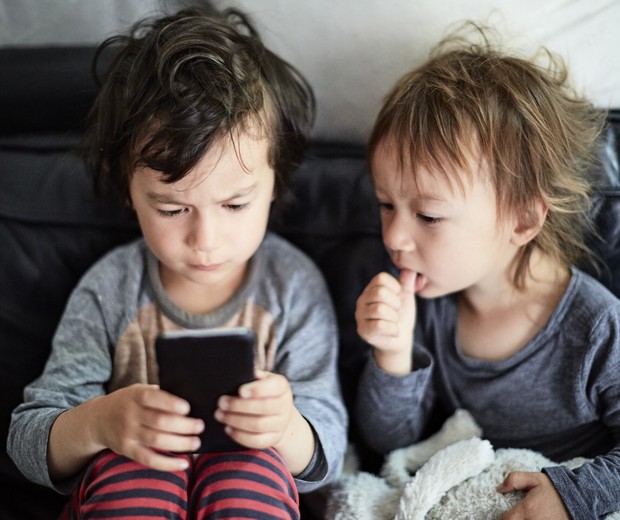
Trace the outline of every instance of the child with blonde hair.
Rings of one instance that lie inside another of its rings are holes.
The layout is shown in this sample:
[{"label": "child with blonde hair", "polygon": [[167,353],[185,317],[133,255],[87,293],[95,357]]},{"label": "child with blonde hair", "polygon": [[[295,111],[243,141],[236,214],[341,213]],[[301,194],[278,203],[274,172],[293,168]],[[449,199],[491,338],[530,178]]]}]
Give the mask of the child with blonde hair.
[{"label": "child with blonde hair", "polygon": [[356,310],[358,332],[373,348],[361,378],[357,405],[358,423],[368,444],[383,453],[417,442],[460,407],[469,410],[494,447],[532,448],[559,462],[580,455],[594,460],[573,471],[559,465],[534,473],[512,472],[497,486],[501,492],[524,491],[525,496],[503,519],[596,518],[620,509],[620,301],[597,281],[576,267],[590,256],[586,241],[590,228],[591,167],[605,115],[568,87],[567,73],[561,62],[548,52],[548,67],[503,51],[492,45],[485,28],[476,28],[482,40],[478,43],[453,35],[442,42],[423,65],[402,76],[388,96],[378,116],[368,145],[371,174],[380,207],[383,241],[399,275],[382,272],[371,281],[358,299]]}]

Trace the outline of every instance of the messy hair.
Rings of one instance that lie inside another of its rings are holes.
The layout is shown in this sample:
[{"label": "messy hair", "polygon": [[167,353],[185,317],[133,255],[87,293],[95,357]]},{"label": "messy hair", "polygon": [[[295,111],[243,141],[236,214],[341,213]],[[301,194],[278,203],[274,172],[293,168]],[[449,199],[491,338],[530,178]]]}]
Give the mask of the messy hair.
[{"label": "messy hair", "polygon": [[[437,44],[427,62],[403,76],[395,85],[383,104],[369,139],[369,154],[371,161],[380,145],[395,145],[400,166],[407,164],[415,180],[421,169],[446,178],[453,187],[463,187],[464,179],[456,178],[456,172],[474,173],[468,167],[468,153],[477,152],[488,167],[497,198],[498,216],[517,215],[525,225],[532,220],[534,204],[541,200],[548,210],[546,219],[538,235],[521,249],[516,261],[513,283],[522,288],[534,247],[565,265],[571,265],[584,257],[591,258],[585,236],[592,226],[589,214],[592,187],[589,174],[596,153],[597,139],[604,125],[605,114],[575,92],[568,84],[566,67],[561,59],[543,48],[539,54],[543,62],[512,55],[493,45],[489,29],[470,23]],[[474,41],[462,32],[464,28],[470,28],[480,41]]]},{"label": "messy hair", "polygon": [[289,174],[301,163],[307,138],[315,118],[315,99],[310,85],[296,69],[267,49],[245,15],[233,9],[220,12],[190,7],[170,16],[142,20],[134,25],[127,34],[110,37],[99,46],[95,60],[95,69],[102,56],[114,55],[90,114],[84,144],[83,153],[99,189],[119,195],[124,202],[129,202],[129,184],[136,167],[145,166],[161,172],[163,181],[171,183],[183,178],[215,143],[229,136],[234,142],[240,132],[252,131],[269,140],[268,161],[275,173],[275,192],[278,197],[286,190]]}]

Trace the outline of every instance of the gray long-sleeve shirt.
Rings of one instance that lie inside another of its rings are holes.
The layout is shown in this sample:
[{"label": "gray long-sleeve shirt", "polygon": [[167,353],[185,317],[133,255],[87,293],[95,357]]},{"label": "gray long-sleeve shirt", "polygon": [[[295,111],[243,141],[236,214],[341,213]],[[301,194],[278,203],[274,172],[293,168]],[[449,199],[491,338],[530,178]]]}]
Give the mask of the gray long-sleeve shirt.
[{"label": "gray long-sleeve shirt", "polygon": [[545,469],[574,519],[592,519],[620,509],[620,301],[595,280],[574,268],[570,283],[561,301],[545,327],[520,351],[508,359],[496,362],[476,360],[461,353],[456,343],[457,298],[453,295],[431,300],[419,299],[412,372],[404,377],[391,376],[378,367],[371,356],[361,377],[357,413],[363,436],[374,449],[384,453],[419,441],[430,419],[444,419],[458,408],[468,409],[482,428],[483,434],[496,448],[509,447],[534,449],[559,462],[578,456],[594,457],[594,461],[572,471],[564,467],[550,467]]},{"label": "gray long-sleeve shirt", "polygon": [[157,334],[163,330],[239,326],[252,328],[256,334],[256,368],[282,373],[290,382],[296,407],[313,427],[319,444],[310,466],[295,480],[300,492],[309,491],[329,482],[339,475],[346,446],[347,415],[341,398],[337,375],[337,333],[335,316],[325,283],[317,268],[305,255],[281,238],[268,233],[252,259],[246,279],[234,296],[221,307],[206,315],[192,315],[177,307],[167,296],[160,281],[157,261],[141,239],[108,254],[86,273],[71,296],[53,340],[52,352],[42,375],[24,390],[24,402],[13,411],[7,446],[9,454],[24,475],[33,481],[65,493],[70,492],[79,480],[80,474],[65,482],[50,481],[47,463],[48,432],[59,414],[87,400],[134,383],[159,383],[154,343]]}]

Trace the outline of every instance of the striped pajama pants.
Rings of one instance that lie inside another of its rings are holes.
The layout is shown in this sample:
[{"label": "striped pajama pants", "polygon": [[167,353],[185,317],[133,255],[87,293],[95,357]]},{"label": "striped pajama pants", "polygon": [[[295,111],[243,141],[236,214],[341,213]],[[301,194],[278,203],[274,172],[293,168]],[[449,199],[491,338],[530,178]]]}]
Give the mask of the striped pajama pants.
[{"label": "striped pajama pants", "polygon": [[123,519],[142,520],[158,518],[180,520],[225,519],[298,520],[300,516],[298,494],[293,478],[275,449],[202,454],[195,458],[189,456],[190,464],[188,470],[177,472],[164,472],[148,468],[134,461],[107,450],[98,455],[88,468],[79,487],[75,490],[60,519],[65,520],[96,519]]}]

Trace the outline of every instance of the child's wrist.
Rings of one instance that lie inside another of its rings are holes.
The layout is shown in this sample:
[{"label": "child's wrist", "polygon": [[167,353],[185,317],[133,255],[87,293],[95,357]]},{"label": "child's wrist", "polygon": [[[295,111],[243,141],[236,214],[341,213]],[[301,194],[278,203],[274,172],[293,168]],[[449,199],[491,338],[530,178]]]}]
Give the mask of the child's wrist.
[{"label": "child's wrist", "polygon": [[409,374],[412,370],[412,358],[410,349],[405,349],[397,352],[381,350],[375,347],[373,350],[374,357],[377,364],[383,371],[395,376],[403,376]]},{"label": "child's wrist", "polygon": [[314,452],[316,439],[312,428],[308,422],[294,406],[291,420],[281,440],[272,447],[283,457],[285,463],[292,475],[296,475],[302,472],[307,466],[311,459]]}]

